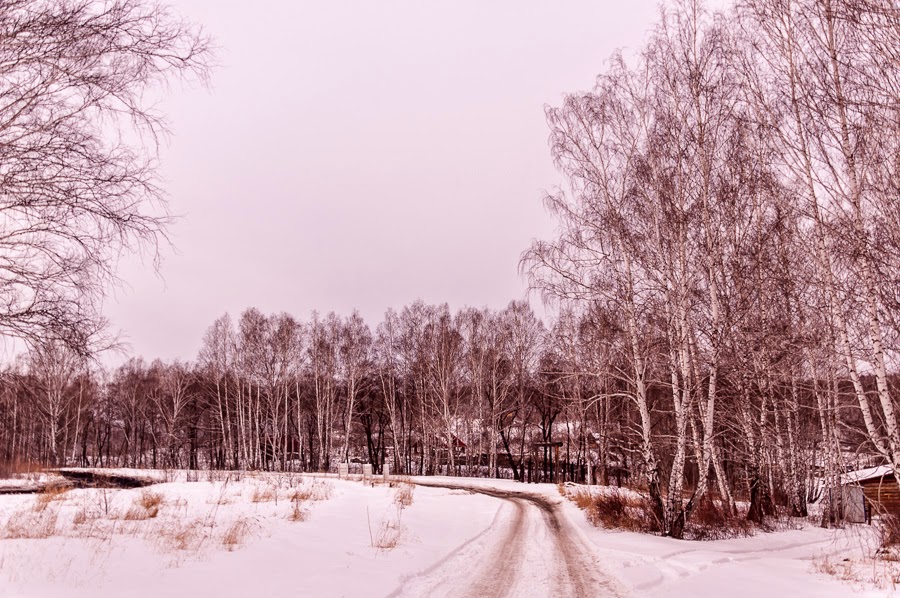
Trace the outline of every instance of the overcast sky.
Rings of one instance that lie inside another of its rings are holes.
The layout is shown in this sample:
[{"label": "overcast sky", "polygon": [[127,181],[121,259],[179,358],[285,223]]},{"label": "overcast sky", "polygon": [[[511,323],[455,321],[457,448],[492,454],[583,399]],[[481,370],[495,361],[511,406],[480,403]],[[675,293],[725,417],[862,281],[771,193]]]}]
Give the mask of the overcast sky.
[{"label": "overcast sky", "polygon": [[160,276],[136,259],[126,259],[119,270],[126,283],[108,302],[106,312],[115,327],[122,330],[134,353],[148,357],[195,359],[205,329],[220,315],[254,306],[267,313],[285,311],[306,319],[312,309],[348,314],[355,307],[374,326],[388,306],[399,307],[415,300],[500,308],[526,293],[526,284],[517,271],[518,258],[533,238],[550,236],[553,226],[541,203],[543,191],[561,183],[549,156],[543,106],[559,103],[564,93],[589,89],[612,50],[638,47],[657,14],[656,0],[512,1],[274,1],[170,0],[184,16],[203,25],[222,50],[210,89],[174,90],[165,106],[174,134],[163,153],[163,171],[172,211],[183,216],[171,231],[176,251],[166,251]]}]

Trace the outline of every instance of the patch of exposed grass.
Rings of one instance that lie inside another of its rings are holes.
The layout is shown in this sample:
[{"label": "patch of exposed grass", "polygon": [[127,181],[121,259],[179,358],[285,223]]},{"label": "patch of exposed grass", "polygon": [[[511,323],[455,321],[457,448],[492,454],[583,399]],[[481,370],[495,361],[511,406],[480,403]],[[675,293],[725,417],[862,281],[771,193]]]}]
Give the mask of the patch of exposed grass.
[{"label": "patch of exposed grass", "polygon": [[584,511],[589,521],[596,526],[612,529],[622,529],[643,532],[651,531],[653,527],[653,521],[649,511],[649,506],[643,497],[614,488],[604,488],[600,491],[593,491],[588,488],[578,488],[571,490],[567,489],[563,490],[565,496],[571,500]]},{"label": "patch of exposed grass", "polygon": [[58,517],[58,509],[46,505],[42,510],[20,511],[12,514],[0,531],[0,537],[7,539],[43,539],[55,535]]},{"label": "patch of exposed grass", "polygon": [[70,490],[70,486],[57,485],[53,485],[47,487],[36,495],[36,501],[34,507],[34,511],[43,511],[52,502],[64,500],[66,493]]},{"label": "patch of exposed grass", "polygon": [[269,485],[263,487],[258,486],[254,488],[251,500],[253,503],[270,502],[277,500],[277,488]]},{"label": "patch of exposed grass", "polygon": [[162,541],[165,548],[177,551],[198,551],[206,536],[206,529],[202,520],[190,520],[172,519],[167,522],[167,524],[158,528],[157,537]]},{"label": "patch of exposed grass", "polygon": [[400,483],[395,492],[393,502],[400,508],[407,508],[413,504],[415,485],[408,483]]},{"label": "patch of exposed grass", "polygon": [[246,537],[252,530],[250,520],[241,518],[234,521],[227,529],[222,539],[222,544],[230,551],[240,546],[244,541]]},{"label": "patch of exposed grass", "polygon": [[332,485],[323,480],[318,480],[295,489],[290,495],[290,500],[295,501],[303,502],[310,501],[320,501],[330,499],[333,489]]},{"label": "patch of exposed grass", "polygon": [[309,509],[303,508],[301,501],[293,501],[291,511],[288,517],[289,521],[298,522],[306,521],[309,517],[310,513]]},{"label": "patch of exposed grass", "polygon": [[155,492],[144,490],[139,496],[134,499],[131,506],[122,519],[133,521],[136,520],[143,520],[156,518],[163,502],[163,496]]},{"label": "patch of exposed grass", "polygon": [[399,519],[395,521],[388,519],[383,521],[377,532],[370,538],[372,547],[378,550],[391,550],[399,544],[405,528],[400,523]]}]

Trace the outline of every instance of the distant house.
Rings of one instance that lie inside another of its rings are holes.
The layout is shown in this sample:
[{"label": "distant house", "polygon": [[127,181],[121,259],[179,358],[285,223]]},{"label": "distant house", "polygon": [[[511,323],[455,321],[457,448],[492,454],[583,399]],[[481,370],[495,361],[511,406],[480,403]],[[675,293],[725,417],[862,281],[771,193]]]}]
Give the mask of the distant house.
[{"label": "distant house", "polygon": [[850,472],[842,476],[842,484],[846,487],[861,488],[864,495],[867,514],[867,519],[873,515],[890,514],[900,517],[900,488],[897,483],[896,474],[891,466],[884,465]]}]

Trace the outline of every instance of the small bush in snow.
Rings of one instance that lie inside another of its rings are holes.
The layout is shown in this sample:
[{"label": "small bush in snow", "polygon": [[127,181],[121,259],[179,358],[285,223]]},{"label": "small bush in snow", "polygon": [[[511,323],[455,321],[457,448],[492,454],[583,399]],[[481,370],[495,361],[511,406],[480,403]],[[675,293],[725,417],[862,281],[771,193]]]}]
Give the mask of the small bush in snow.
[{"label": "small bush in snow", "polygon": [[253,492],[251,500],[255,503],[277,501],[277,489],[272,486],[267,486],[261,487],[257,486]]},{"label": "small bush in snow", "polygon": [[293,500],[292,503],[292,509],[290,513],[288,518],[290,521],[299,522],[306,521],[310,513],[308,509],[302,508],[300,500]]},{"label": "small bush in snow", "polygon": [[250,521],[244,518],[240,518],[233,522],[226,531],[222,539],[222,544],[230,551],[242,544],[245,538],[251,531]]},{"label": "small bush in snow", "polygon": [[379,550],[390,550],[396,547],[399,543],[403,532],[403,528],[399,521],[385,520],[382,523],[378,531],[372,539],[372,546]]},{"label": "small bush in snow", "polygon": [[753,534],[754,528],[752,523],[741,513],[728,513],[719,502],[715,501],[710,495],[705,495],[693,510],[685,530],[685,538],[696,540],[710,540],[749,536]]},{"label": "small bush in snow", "polygon": [[163,501],[162,495],[158,493],[147,491],[143,491],[140,496],[136,498],[124,518],[126,520],[142,520],[155,518],[158,515],[160,507]]},{"label": "small bush in snow", "polygon": [[644,498],[636,493],[615,488],[607,487],[594,489],[585,487],[564,490],[565,495],[584,511],[588,519],[593,525],[607,528],[643,532],[654,531],[654,521],[647,502]]},{"label": "small bush in snow", "polygon": [[401,509],[413,505],[414,485],[407,483],[400,483],[398,486],[394,496],[394,503]]}]

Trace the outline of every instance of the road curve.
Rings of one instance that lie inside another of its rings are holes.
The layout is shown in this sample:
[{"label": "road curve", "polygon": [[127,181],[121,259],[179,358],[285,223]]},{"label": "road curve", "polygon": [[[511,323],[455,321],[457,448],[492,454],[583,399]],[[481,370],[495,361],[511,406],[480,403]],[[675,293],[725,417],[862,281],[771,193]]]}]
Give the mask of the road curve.
[{"label": "road curve", "polygon": [[602,569],[595,553],[584,541],[561,511],[559,504],[548,497],[534,493],[456,484],[451,482],[414,480],[414,484],[480,493],[505,501],[490,527],[427,570],[407,580],[391,596],[397,598],[424,596],[452,598],[535,597],[599,597],[622,598],[626,593]]}]

